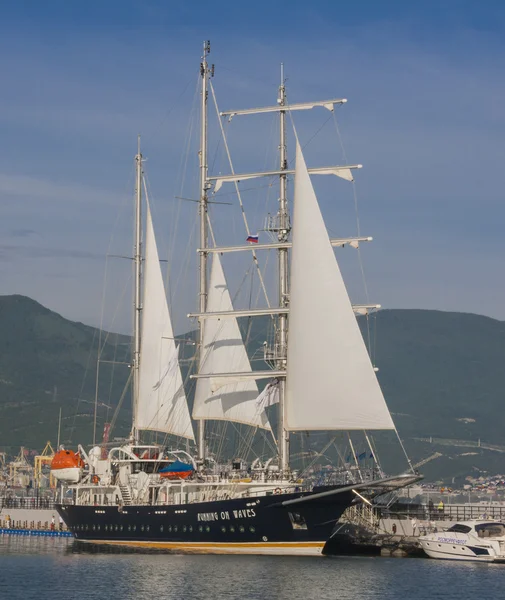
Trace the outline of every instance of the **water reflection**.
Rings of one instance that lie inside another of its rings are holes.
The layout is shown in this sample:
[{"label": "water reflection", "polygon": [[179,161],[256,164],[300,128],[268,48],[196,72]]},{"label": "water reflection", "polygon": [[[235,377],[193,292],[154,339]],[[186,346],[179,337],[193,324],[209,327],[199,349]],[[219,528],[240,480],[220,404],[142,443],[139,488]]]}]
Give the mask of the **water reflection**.
[{"label": "water reflection", "polygon": [[0,536],[0,597],[12,600],[44,600],[63,593],[64,600],[101,600],[107,597],[122,600],[150,600],[154,598],[205,600],[219,599],[282,600],[406,600],[422,600],[474,598],[501,598],[505,587],[505,566],[418,559],[356,558],[323,558],[184,555],[152,553],[88,546],[59,538],[29,538]]}]

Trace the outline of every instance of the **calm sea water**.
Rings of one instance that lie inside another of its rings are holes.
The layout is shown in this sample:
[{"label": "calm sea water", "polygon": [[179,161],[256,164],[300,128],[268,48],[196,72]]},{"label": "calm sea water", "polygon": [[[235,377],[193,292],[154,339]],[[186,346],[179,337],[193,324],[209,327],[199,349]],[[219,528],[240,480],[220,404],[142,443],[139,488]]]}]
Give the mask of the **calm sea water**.
[{"label": "calm sea water", "polygon": [[500,599],[505,597],[505,566],[420,559],[360,558],[209,556],[158,554],[83,552],[73,542],[62,539],[35,539],[0,536],[0,599],[4,600],[81,600],[163,600],[259,599],[304,600],[460,600],[468,598],[474,600]]}]

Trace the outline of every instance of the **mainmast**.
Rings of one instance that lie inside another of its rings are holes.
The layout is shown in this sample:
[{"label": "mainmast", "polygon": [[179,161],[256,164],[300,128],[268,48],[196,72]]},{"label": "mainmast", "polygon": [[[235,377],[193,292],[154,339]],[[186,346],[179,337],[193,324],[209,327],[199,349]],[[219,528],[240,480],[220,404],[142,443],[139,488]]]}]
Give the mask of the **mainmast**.
[{"label": "mainmast", "polygon": [[[280,377],[279,384],[278,437],[279,466],[282,473],[289,468],[289,433],[285,428],[284,408],[285,386],[285,377]],[[283,244],[288,242],[290,227],[290,223],[287,202],[287,174],[281,172],[280,176],[279,208],[277,230],[278,242]],[[289,302],[288,277],[288,247],[280,247],[278,251],[279,299],[279,307],[287,307]],[[287,362],[287,314],[283,313],[278,316],[278,332],[276,369],[281,370],[286,370]],[[279,146],[280,160],[280,171],[286,171],[288,167],[287,160],[286,127],[286,111],[281,108],[279,113],[280,123],[280,142]],[[278,103],[280,107],[284,107],[286,103],[285,87],[283,63],[281,66],[281,79],[279,90]]]},{"label": "mainmast", "polygon": [[[208,101],[208,76],[213,75],[214,67],[209,68],[207,61],[207,56],[210,52],[210,41],[204,41],[203,54],[200,69],[202,82],[201,93],[201,122],[200,145],[200,195],[199,204],[200,226],[200,253],[199,274],[199,313],[205,313],[207,302],[207,254],[208,238],[207,207],[209,184],[208,180],[207,139],[207,127],[208,117],[207,113]],[[203,463],[205,456],[205,420],[199,420],[197,433],[198,455],[199,462]],[[204,319],[199,320],[199,363],[203,361],[203,347]]]},{"label": "mainmast", "polygon": [[134,337],[133,376],[133,421],[132,438],[137,444],[138,440],[138,430],[136,426],[139,391],[140,344],[141,310],[141,296],[142,240],[141,204],[142,200],[142,155],[140,151],[140,135],[138,138],[138,151],[135,157],[136,167],[135,221],[134,248],[135,289],[134,294]]}]

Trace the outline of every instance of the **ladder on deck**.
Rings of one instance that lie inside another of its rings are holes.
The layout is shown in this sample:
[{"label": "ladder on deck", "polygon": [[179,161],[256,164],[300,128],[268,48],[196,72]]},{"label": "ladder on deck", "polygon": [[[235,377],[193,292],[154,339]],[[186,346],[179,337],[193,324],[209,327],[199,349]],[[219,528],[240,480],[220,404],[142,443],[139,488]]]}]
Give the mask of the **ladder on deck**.
[{"label": "ladder on deck", "polygon": [[132,505],[132,498],[130,492],[129,486],[123,484],[119,484],[119,486],[124,506],[128,506]]}]

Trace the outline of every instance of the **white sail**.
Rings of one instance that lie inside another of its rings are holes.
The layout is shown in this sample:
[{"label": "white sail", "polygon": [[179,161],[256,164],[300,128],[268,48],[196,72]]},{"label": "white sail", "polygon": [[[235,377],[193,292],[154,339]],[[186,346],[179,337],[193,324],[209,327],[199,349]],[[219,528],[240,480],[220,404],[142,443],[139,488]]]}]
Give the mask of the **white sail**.
[{"label": "white sail", "polygon": [[[257,404],[258,390],[255,380],[240,378],[210,378],[197,379],[193,415],[193,419],[220,420],[233,421],[270,430],[270,425],[263,407]],[[199,374],[231,372],[244,373],[252,371],[236,318],[215,319],[205,320]],[[207,306],[208,312],[234,310],[218,253],[214,254],[211,270]]]},{"label": "white sail", "polygon": [[350,302],[323,219],[300,147],[297,141],[296,158],[291,268],[291,279],[287,377],[285,405],[286,430],[319,430],[394,429],[394,425],[380,388]]},{"label": "white sail", "polygon": [[194,435],[178,359],[178,350],[176,346],[169,312],[149,205],[147,202],[143,300],[142,321],[141,348],[139,371],[139,387],[134,426],[138,429],[159,431],[187,438],[194,439]]}]

